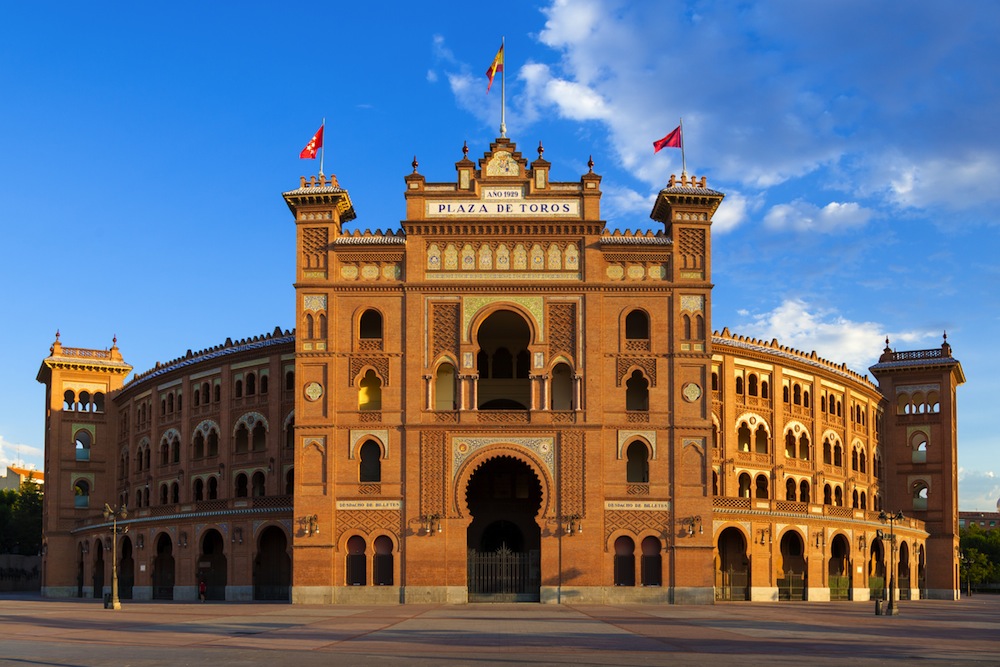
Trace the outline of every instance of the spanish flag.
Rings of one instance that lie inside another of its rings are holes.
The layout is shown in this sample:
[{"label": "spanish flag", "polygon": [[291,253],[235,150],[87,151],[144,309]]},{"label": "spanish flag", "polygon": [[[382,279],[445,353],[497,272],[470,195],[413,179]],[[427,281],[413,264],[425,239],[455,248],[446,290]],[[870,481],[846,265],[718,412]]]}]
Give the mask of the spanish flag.
[{"label": "spanish flag", "polygon": [[492,85],[495,75],[499,72],[503,72],[504,54],[504,46],[502,44],[486,73],[489,80],[487,91],[488,93]]}]

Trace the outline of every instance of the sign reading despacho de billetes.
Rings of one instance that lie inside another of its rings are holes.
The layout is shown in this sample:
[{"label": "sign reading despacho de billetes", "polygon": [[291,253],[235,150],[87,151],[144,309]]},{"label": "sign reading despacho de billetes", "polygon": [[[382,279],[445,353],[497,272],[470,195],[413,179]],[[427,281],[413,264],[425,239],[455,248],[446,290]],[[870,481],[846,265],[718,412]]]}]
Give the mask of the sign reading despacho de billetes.
[{"label": "sign reading despacho de billetes", "polygon": [[580,202],[574,199],[568,200],[529,200],[525,198],[523,188],[483,188],[479,199],[474,200],[464,199],[425,200],[425,216],[429,218],[438,217],[506,217],[522,216],[545,217],[580,217]]},{"label": "sign reading despacho de billetes", "polygon": [[336,510],[397,510],[401,509],[401,500],[341,500],[336,502]]},{"label": "sign reading despacho de billetes", "polygon": [[620,510],[643,511],[661,511],[670,509],[670,501],[621,501],[605,500],[605,510]]}]

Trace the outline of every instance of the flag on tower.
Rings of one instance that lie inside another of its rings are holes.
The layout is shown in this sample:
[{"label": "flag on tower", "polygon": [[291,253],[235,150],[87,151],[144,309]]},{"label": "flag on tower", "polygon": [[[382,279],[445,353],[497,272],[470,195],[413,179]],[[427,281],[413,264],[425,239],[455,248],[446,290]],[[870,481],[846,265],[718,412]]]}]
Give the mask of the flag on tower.
[{"label": "flag on tower", "polygon": [[681,126],[678,127],[659,140],[653,142],[654,150],[654,154],[666,147],[683,148],[683,142]]},{"label": "flag on tower", "polygon": [[488,94],[495,76],[498,72],[503,72],[504,56],[504,46],[502,44],[486,73],[489,80],[487,91]]},{"label": "flag on tower", "polygon": [[319,149],[323,147],[323,140],[324,124],[319,129],[300,153],[300,159],[315,159]]}]

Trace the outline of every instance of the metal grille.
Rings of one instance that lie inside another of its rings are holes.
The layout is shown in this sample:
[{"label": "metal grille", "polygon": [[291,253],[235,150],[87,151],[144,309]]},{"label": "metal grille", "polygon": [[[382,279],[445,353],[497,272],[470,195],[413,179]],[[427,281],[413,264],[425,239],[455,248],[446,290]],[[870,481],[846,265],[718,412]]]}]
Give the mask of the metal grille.
[{"label": "metal grille", "polygon": [[[503,602],[536,601],[540,599],[538,568],[537,563],[532,564],[532,554],[514,552],[506,548],[501,548],[495,552],[480,553],[475,550],[469,550],[468,559],[469,602]],[[537,561],[537,554],[533,560]]]}]

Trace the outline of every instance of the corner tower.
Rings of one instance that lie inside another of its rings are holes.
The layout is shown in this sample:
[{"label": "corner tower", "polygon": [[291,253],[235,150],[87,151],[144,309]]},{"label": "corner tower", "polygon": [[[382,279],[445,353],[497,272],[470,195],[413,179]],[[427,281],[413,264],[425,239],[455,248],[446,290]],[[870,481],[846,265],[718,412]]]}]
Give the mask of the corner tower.
[{"label": "corner tower", "polygon": [[82,572],[73,567],[77,562],[82,569],[82,555],[78,558],[65,557],[75,548],[76,539],[70,534],[80,520],[90,516],[105,503],[116,505],[124,503],[124,498],[116,499],[117,437],[107,411],[111,406],[109,395],[121,388],[132,367],[124,362],[115,340],[109,350],[62,347],[58,333],[37,375],[37,380],[46,386],[46,422],[44,440],[44,471],[47,479],[43,508],[43,554],[54,553],[62,555],[57,560],[43,557],[42,594],[47,597],[67,597],[77,595],[83,583]]},{"label": "corner tower", "polygon": [[893,513],[901,511],[904,516],[923,521],[928,534],[926,554],[910,553],[910,559],[924,559],[926,579],[919,587],[927,591],[928,597],[938,599],[957,599],[959,592],[959,541],[957,473],[957,387],[965,382],[962,365],[954,358],[946,337],[940,348],[898,352],[891,349],[887,338],[885,349],[878,362],[871,369],[887,402],[881,436],[884,478],[880,492],[882,510]]}]

